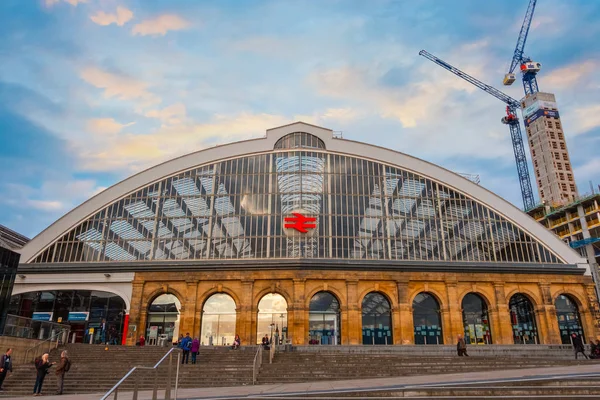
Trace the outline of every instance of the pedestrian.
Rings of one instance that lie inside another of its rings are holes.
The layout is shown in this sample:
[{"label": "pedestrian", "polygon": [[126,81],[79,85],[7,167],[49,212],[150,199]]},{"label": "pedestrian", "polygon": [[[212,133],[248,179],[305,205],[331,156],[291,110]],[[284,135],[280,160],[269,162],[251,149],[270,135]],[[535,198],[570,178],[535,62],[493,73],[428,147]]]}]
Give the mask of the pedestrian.
[{"label": "pedestrian", "polygon": [[577,359],[578,353],[581,353],[587,359],[589,359],[587,355],[586,354],[585,355],[583,342],[580,336],[579,337],[576,333],[572,333],[572,341],[575,355],[575,359]]},{"label": "pedestrian", "polygon": [[64,380],[65,374],[69,371],[71,366],[71,362],[68,356],[68,352],[66,350],[61,352],[61,358],[58,366],[56,370],[57,382],[57,390],[56,395],[62,395],[64,386]]},{"label": "pedestrian", "polygon": [[457,350],[458,356],[468,356],[466,348],[466,343],[463,337],[459,334],[457,337]]},{"label": "pedestrian", "polygon": [[189,333],[186,333],[186,336],[182,339],[181,340],[180,345],[179,347],[183,350],[182,363],[183,364],[188,364],[189,356],[190,351],[192,346],[192,340]]},{"label": "pedestrian", "polygon": [[12,352],[12,348],[7,348],[6,353],[1,356],[0,361],[0,391],[4,390],[2,386],[4,381],[6,377],[9,372],[12,373],[12,358],[11,356]]},{"label": "pedestrian", "polygon": [[33,396],[41,396],[41,392],[44,380],[46,376],[49,372],[48,369],[56,363],[50,363],[49,358],[49,354],[45,353],[40,360],[36,363],[36,367],[37,373],[36,380],[33,391]]},{"label": "pedestrian", "polygon": [[191,349],[190,348],[192,359],[192,364],[196,364],[197,359],[197,355],[199,351],[200,343],[198,338],[196,337],[195,337],[192,342]]},{"label": "pedestrian", "polygon": [[262,339],[262,345],[264,350],[269,350],[269,343],[270,341],[267,334],[265,334],[265,335]]},{"label": "pedestrian", "polygon": [[106,341],[107,326],[105,318],[104,320],[103,318],[101,323],[100,330],[100,338],[101,344],[108,344]]},{"label": "pedestrian", "polygon": [[232,349],[236,350],[240,347],[241,343],[241,340],[238,334],[236,334],[234,338]]}]

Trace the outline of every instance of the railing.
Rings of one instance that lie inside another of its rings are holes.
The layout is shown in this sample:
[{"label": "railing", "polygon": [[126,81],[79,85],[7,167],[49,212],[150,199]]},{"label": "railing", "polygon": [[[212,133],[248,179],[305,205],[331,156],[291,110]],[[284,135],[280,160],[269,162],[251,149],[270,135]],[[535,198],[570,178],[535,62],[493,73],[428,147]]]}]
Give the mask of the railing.
[{"label": "railing", "polygon": [[256,384],[257,379],[260,368],[262,364],[262,359],[263,355],[262,354],[263,350],[263,346],[259,345],[254,359],[253,366],[253,385]]},{"label": "railing", "polygon": [[[35,360],[36,355],[39,355],[41,349],[45,349],[47,344],[48,351],[47,349],[48,354],[54,347],[54,349],[58,348],[59,344],[63,344],[66,343],[66,339],[69,336],[70,328],[65,328],[60,331],[56,332],[50,337],[43,341],[33,346],[26,350],[24,358],[25,363]],[[30,354],[33,356],[30,358]]]},{"label": "railing", "polygon": [[[124,382],[137,371],[154,371],[154,382],[152,400],[158,400],[158,368],[163,361],[168,357],[169,359],[167,379],[167,384],[165,390],[165,400],[171,400],[172,370],[173,352],[177,350],[177,365],[175,381],[174,400],[177,400],[177,396],[179,373],[179,367],[181,359],[181,353],[177,347],[172,347],[153,367],[137,366],[133,367],[122,379],[101,398],[101,400],[106,400],[110,395],[114,393],[114,400],[117,400],[120,385]],[[137,400],[140,383],[140,375],[136,373],[132,400]]]},{"label": "railing", "polygon": [[[22,338],[44,340],[55,336],[55,332],[66,330],[70,331],[70,325],[56,323],[48,321],[41,321],[19,316],[9,314],[6,318],[6,323],[2,335],[3,336],[19,337]],[[68,339],[68,335],[64,341],[65,343]]]}]

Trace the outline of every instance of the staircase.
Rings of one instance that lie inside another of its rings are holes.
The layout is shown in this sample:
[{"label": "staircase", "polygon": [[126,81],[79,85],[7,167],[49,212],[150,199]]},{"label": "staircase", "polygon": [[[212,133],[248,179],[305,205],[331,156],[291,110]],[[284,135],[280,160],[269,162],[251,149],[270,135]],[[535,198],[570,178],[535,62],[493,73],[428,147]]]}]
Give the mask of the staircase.
[{"label": "staircase", "polygon": [[359,353],[350,353],[338,351],[324,352],[310,352],[293,351],[291,352],[277,352],[272,364],[264,363],[258,377],[258,384],[275,384],[324,380],[343,380],[451,373],[526,368],[566,366],[595,361],[540,358],[526,358],[475,356],[468,357],[446,356],[425,356],[415,357],[402,352],[380,353],[371,352]]},{"label": "staircase", "polygon": [[[61,350],[68,350],[72,365],[65,379],[65,394],[84,393],[103,393],[109,390],[134,366],[145,366],[152,367],[165,355],[169,348],[149,346],[140,347],[124,346],[109,346],[107,351],[103,345],[69,344],[50,353],[50,362],[59,361]],[[196,365],[189,364],[180,365],[179,380],[179,387],[186,388],[216,386],[230,386],[252,384],[252,368],[256,347],[244,347],[234,351],[227,347],[201,347]],[[32,393],[36,374],[33,364],[14,366],[12,375],[5,380],[4,387],[5,391],[0,393],[0,397],[9,397],[19,395],[27,395]],[[138,371],[120,386],[120,392],[133,390],[135,383],[135,375],[139,373],[139,389],[152,389],[156,381],[159,390],[165,390],[168,374],[168,358],[161,365],[156,372],[146,371]],[[52,366],[44,382],[43,393],[52,394],[56,391],[56,377]],[[173,352],[172,386],[174,386],[176,369],[177,353]]]}]

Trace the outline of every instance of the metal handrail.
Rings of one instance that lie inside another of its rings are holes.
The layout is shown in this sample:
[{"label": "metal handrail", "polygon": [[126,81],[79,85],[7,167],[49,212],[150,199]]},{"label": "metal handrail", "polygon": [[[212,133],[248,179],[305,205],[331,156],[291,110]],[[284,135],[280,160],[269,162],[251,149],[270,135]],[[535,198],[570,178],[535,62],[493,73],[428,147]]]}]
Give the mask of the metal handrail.
[{"label": "metal handrail", "polygon": [[[153,367],[139,366],[135,366],[120,379],[100,400],[106,400],[110,395],[114,393],[114,400],[117,400],[119,386],[137,370],[151,370],[157,373],[157,369],[164,360],[169,356],[169,365],[167,382],[167,386],[165,390],[165,400],[171,400],[171,388],[172,366],[172,353],[180,349],[176,347],[172,347]],[[177,400],[177,395],[179,372],[179,365],[181,354],[181,352],[177,352],[177,368],[175,384],[175,394],[174,399]],[[133,400],[138,400],[139,382],[139,374],[136,378],[132,399]],[[157,400],[158,388],[158,381],[155,376],[153,391],[152,400]]]},{"label": "metal handrail", "polygon": [[56,343],[54,347],[54,349],[58,348],[60,337],[67,333],[67,338],[70,331],[69,329],[63,329],[60,331],[55,333],[48,338],[41,342],[27,349],[25,353],[24,362],[28,362],[29,360],[28,356],[30,352],[47,343],[48,341],[48,352],[51,350],[52,342],[55,338],[56,339]]},{"label": "metal handrail", "polygon": [[256,354],[254,358],[253,367],[253,385],[256,384],[258,373],[262,364],[262,358],[263,346],[259,344]]},{"label": "metal handrail", "polygon": [[275,343],[271,343],[270,351],[269,356],[269,363],[272,364],[273,362],[274,354],[275,356],[276,345]]}]

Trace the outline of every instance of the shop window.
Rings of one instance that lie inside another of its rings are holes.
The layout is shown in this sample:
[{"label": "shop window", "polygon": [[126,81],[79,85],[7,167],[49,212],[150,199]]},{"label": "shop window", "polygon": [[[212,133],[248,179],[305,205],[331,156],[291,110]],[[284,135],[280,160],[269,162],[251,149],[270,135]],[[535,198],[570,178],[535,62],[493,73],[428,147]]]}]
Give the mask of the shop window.
[{"label": "shop window", "polygon": [[491,327],[488,312],[487,302],[479,295],[474,293],[468,293],[462,301],[464,332],[465,342],[476,345],[492,344]]},{"label": "shop window", "polygon": [[377,292],[371,292],[365,296],[362,302],[362,326],[363,344],[368,345],[389,345],[393,344],[393,335],[391,309],[390,301],[381,293]]},{"label": "shop window", "polygon": [[435,297],[428,293],[422,292],[417,295],[413,301],[413,315],[414,337],[414,343],[418,345],[428,345],[443,344],[442,326],[440,306]]},{"label": "shop window", "polygon": [[574,301],[569,295],[560,294],[555,301],[555,305],[558,325],[561,338],[562,344],[568,345],[572,344],[572,335],[574,334],[580,337],[585,344],[585,337],[577,304]]},{"label": "shop window", "polygon": [[309,344],[330,345],[336,345],[341,344],[341,329],[340,307],[338,299],[331,292],[322,291],[315,294],[311,299],[309,309]]},{"label": "shop window", "polygon": [[517,293],[510,298],[509,307],[511,319],[511,324],[513,328],[513,338],[514,344],[538,344],[539,339],[538,336],[537,327],[534,308],[530,300],[524,294]]}]

